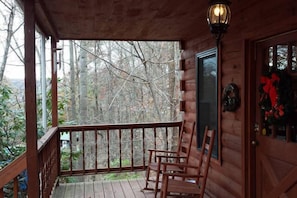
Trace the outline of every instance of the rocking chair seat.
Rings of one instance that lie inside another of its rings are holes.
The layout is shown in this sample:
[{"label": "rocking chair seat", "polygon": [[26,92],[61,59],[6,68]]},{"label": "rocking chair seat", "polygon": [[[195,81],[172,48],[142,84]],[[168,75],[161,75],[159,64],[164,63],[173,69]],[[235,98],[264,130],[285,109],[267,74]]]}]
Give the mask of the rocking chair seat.
[{"label": "rocking chair seat", "polygon": [[170,179],[168,182],[168,189],[166,189],[170,192],[173,192],[179,194],[192,194],[194,195],[201,194],[201,190],[197,185],[196,183],[188,182],[187,181],[187,185],[185,185],[185,181],[179,180],[174,180]]}]

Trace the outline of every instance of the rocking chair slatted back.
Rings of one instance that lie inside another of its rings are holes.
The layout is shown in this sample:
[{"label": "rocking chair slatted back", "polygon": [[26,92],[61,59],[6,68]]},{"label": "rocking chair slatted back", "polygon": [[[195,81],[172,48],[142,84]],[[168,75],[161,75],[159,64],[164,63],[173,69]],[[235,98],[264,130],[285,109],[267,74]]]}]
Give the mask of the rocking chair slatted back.
[{"label": "rocking chair slatted back", "polygon": [[190,169],[195,170],[190,172],[196,172],[195,174],[191,174],[187,171],[182,173],[178,172],[167,171],[167,166],[173,166],[169,163],[163,163],[163,176],[161,190],[161,197],[164,198],[173,193],[175,196],[178,195],[185,197],[191,196],[198,197],[203,197],[205,190],[206,182],[208,174],[208,170],[210,165],[210,161],[214,144],[215,130],[209,130],[207,126],[205,128],[203,143],[200,152],[199,161],[197,165],[183,164],[175,164],[180,167],[183,167],[185,171]]},{"label": "rocking chair slatted back", "polygon": [[[176,151],[159,150],[153,149],[149,149],[149,160],[147,169],[146,174],[146,185],[144,189],[145,190],[154,190],[155,192],[155,196],[156,198],[159,188],[159,186],[161,170],[163,169],[161,163],[170,161],[176,163],[188,163],[188,159],[190,154],[191,145],[192,145],[193,136],[195,129],[195,122],[191,122],[184,120],[182,123],[179,133],[179,139],[177,149]],[[151,178],[150,171],[154,171],[156,174],[155,178]],[[149,185],[150,182],[154,182],[155,184],[154,188],[150,188]],[[180,170],[178,167],[174,166],[174,170]]]}]

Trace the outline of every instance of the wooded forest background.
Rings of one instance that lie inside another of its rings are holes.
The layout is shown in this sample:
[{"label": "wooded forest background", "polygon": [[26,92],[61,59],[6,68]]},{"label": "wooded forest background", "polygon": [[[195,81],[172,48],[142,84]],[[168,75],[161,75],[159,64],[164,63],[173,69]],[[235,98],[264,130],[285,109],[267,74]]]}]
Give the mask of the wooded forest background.
[{"label": "wooded forest background", "polygon": [[[59,124],[67,125],[82,124],[97,124],[157,122],[180,120],[179,106],[180,96],[179,82],[180,78],[179,66],[180,54],[178,42],[130,41],[84,41],[60,41],[57,46],[62,50],[57,50],[58,95]],[[0,97],[0,161],[12,160],[24,151],[25,133],[24,84],[24,36],[23,13],[14,0],[0,0]],[[40,137],[46,132],[51,125],[51,61],[50,40],[36,32],[36,66],[37,90],[38,132]],[[41,50],[45,46],[46,51]]]}]

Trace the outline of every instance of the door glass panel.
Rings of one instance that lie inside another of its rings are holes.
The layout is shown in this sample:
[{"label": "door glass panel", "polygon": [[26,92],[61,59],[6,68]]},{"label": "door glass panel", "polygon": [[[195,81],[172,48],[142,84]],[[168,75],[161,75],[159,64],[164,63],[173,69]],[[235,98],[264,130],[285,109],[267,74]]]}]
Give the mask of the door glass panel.
[{"label": "door glass panel", "polygon": [[273,47],[269,47],[268,52],[268,61],[269,67],[273,67]]},{"label": "door glass panel", "polygon": [[276,126],[276,136],[278,139],[286,141],[286,125],[280,125]]},{"label": "door glass panel", "polygon": [[296,61],[297,51],[297,47],[295,43],[292,47],[292,72],[297,72],[297,65]]},{"label": "door glass panel", "polygon": [[288,61],[288,45],[277,45],[277,69],[282,70],[283,70],[287,67]]},{"label": "door glass panel", "polygon": [[[287,86],[279,85],[282,90],[278,90],[278,93],[282,92],[283,93],[288,91],[292,94],[282,94],[282,98],[276,98],[283,106],[287,105],[288,98],[291,98],[291,108],[295,109],[285,123],[270,123],[265,121],[263,124],[263,128],[261,132],[262,135],[277,139],[282,141],[297,142],[297,80],[297,75],[296,77],[297,69],[297,42],[291,42],[287,44],[281,44],[270,46],[266,48],[266,56],[264,61],[264,65],[268,65],[265,72],[278,71],[288,72],[291,80],[292,85],[291,93],[289,88],[287,91]],[[270,113],[270,111],[266,111],[265,113]],[[268,78],[271,80],[271,76]],[[268,94],[270,98],[272,96]],[[267,118],[265,115],[263,118]]]}]

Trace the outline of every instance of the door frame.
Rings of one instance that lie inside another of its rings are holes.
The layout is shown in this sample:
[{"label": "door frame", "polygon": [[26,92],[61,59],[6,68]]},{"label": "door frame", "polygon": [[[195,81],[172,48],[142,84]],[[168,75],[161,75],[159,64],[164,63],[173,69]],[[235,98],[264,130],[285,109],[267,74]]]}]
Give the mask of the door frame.
[{"label": "door frame", "polygon": [[243,155],[243,197],[256,197],[256,162],[255,164],[256,156],[256,147],[251,143],[256,140],[256,136],[254,132],[254,128],[255,118],[254,116],[256,112],[256,104],[255,100],[256,94],[254,88],[256,86],[255,75],[254,77],[256,66],[256,41],[250,40],[244,40],[244,76],[243,80],[244,90],[244,94],[242,100],[242,104],[245,104],[244,111],[243,127],[243,134],[242,138],[243,152],[242,157]]},{"label": "door frame", "polygon": [[257,65],[257,48],[266,43],[266,44],[272,42],[272,43],[279,42],[286,40],[288,35],[295,34],[297,33],[297,29],[285,32],[275,35],[271,36],[271,35],[264,38],[253,39],[248,39],[244,40],[244,58],[243,62],[244,68],[243,80],[244,90],[243,104],[245,104],[243,114],[243,124],[242,128],[243,134],[242,146],[243,164],[243,197],[256,197],[256,145],[253,145],[252,142],[256,143],[256,134],[254,130],[254,125],[256,121],[255,113],[256,113],[258,105],[256,102],[256,92],[255,88],[257,83],[257,79],[255,79],[255,72],[261,72],[261,65]]}]

